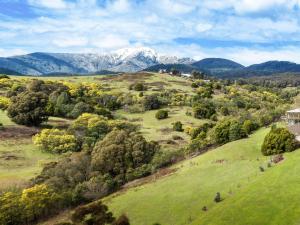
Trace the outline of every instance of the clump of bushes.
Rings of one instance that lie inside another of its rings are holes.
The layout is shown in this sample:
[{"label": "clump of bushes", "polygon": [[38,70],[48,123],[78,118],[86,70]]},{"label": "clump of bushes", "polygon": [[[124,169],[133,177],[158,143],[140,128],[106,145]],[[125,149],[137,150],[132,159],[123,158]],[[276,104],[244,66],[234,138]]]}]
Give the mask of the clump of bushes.
[{"label": "clump of bushes", "polygon": [[247,135],[243,128],[241,123],[239,121],[235,120],[222,120],[224,121],[219,121],[214,128],[214,134],[213,132],[214,139],[217,144],[224,144],[231,141],[237,140],[242,138],[247,137]]},{"label": "clump of bushes", "polygon": [[147,89],[147,88],[143,83],[137,82],[139,83],[134,83],[129,86],[129,90],[142,91],[148,90]]},{"label": "clump of bushes", "polygon": [[78,150],[78,145],[77,145],[75,136],[71,134],[68,134],[65,130],[53,129],[43,129],[41,132],[33,137],[33,143],[42,148],[42,150],[53,153],[62,153],[70,151],[74,151]]},{"label": "clump of bushes", "polygon": [[273,128],[266,136],[262,145],[261,150],[263,155],[270,155],[281,154],[281,153],[294,151],[298,146],[298,142],[295,140],[295,136],[291,133],[285,128]]},{"label": "clump of bushes", "polygon": [[150,110],[159,109],[161,107],[162,103],[159,98],[157,94],[151,94],[153,95],[148,95],[144,97],[143,104],[144,109],[146,110]]},{"label": "clump of bushes", "polygon": [[173,125],[173,130],[175,131],[182,132],[183,130],[183,125],[180,121],[176,121]]},{"label": "clump of bushes", "polygon": [[71,225],[82,224],[102,224],[123,225],[130,225],[129,220],[125,215],[121,215],[120,217],[116,219],[111,212],[108,211],[108,207],[99,201],[85,205],[81,206],[75,209],[75,210],[71,217],[72,221]]},{"label": "clump of bushes", "polygon": [[216,112],[215,105],[210,101],[204,101],[202,102],[196,103],[193,107],[193,109],[194,117],[200,119],[208,119],[213,116]]},{"label": "clump of bushes", "polygon": [[168,111],[166,110],[158,110],[155,115],[156,119],[157,119],[159,120],[164,119],[168,117]]}]

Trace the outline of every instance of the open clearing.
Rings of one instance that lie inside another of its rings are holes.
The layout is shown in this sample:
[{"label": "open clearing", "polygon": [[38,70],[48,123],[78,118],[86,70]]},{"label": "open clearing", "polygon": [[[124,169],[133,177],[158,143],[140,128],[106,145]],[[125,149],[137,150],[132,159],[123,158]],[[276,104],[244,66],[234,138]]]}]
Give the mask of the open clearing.
[{"label": "open clearing", "polygon": [[[56,160],[58,156],[40,151],[32,142],[32,135],[38,132],[38,128],[33,128],[22,126],[17,125],[10,121],[4,112],[0,110],[0,122],[2,122],[4,126],[4,130],[0,130],[0,191],[8,189],[13,188],[23,187],[28,181],[28,180],[36,175],[41,171],[43,164],[47,163],[47,162]],[[60,124],[64,122],[63,121],[51,118],[49,122],[50,125]]]}]

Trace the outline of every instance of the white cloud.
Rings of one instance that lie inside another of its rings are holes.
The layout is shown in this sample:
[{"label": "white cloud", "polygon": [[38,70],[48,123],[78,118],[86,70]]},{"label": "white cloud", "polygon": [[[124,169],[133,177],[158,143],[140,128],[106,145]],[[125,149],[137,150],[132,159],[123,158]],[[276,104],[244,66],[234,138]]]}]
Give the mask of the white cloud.
[{"label": "white cloud", "polygon": [[63,37],[53,40],[53,44],[54,44],[59,47],[66,47],[81,46],[85,46],[88,42],[88,40],[84,37],[75,37],[71,35],[68,35],[68,37]]},{"label": "white cloud", "polygon": [[20,55],[27,54],[28,52],[22,49],[6,49],[0,48],[0,57],[7,57],[11,56]]},{"label": "white cloud", "polygon": [[195,5],[191,4],[191,2],[170,0],[162,0],[157,2],[158,7],[162,9],[165,13],[170,14],[185,14],[190,12],[195,9]]},{"label": "white cloud", "polygon": [[129,42],[126,38],[117,36],[115,35],[107,35],[103,36],[100,36],[91,40],[92,45],[98,47],[96,48],[114,50],[120,48],[127,47],[129,46]]},{"label": "white cloud", "polygon": [[116,1],[112,1],[109,5],[109,9],[113,11],[114,12],[123,13],[127,12],[130,8],[130,3],[126,0],[114,0]]},{"label": "white cloud", "polygon": [[42,7],[54,9],[63,9],[67,7],[67,4],[63,1],[65,0],[27,0],[30,2],[28,3],[34,6],[41,7]]},{"label": "white cloud", "polygon": [[[24,49],[32,51],[44,51],[67,52],[108,51],[135,45],[141,45],[155,47],[158,52],[167,52],[172,55],[189,56],[197,58],[209,57],[228,57],[234,59],[238,59],[241,50],[241,61],[246,64],[257,59],[265,59],[272,56],[290,58],[299,56],[291,53],[293,49],[283,50],[276,46],[276,42],[295,41],[300,41],[299,11],[295,11],[295,5],[300,6],[300,0],[226,0],[222,1],[218,0],[163,0],[159,1],[145,0],[140,2],[128,0],[104,0],[104,5],[100,5],[98,0],[27,0],[38,17],[34,18],[10,18],[0,19],[0,48],[19,49],[21,45]],[[214,46],[207,48],[194,44],[178,45],[175,40],[179,38],[216,40],[232,42],[232,48],[218,48]],[[256,43],[274,44],[276,50],[262,50],[255,46]],[[253,43],[251,48],[238,48],[234,46],[234,42]]]},{"label": "white cloud", "polygon": [[196,29],[198,32],[202,32],[210,30],[213,26],[211,24],[205,23],[199,23],[196,25]]},{"label": "white cloud", "polygon": [[247,65],[255,64],[263,62],[272,60],[289,61],[293,62],[300,63],[300,48],[298,47],[284,47],[284,48],[273,50],[261,49],[233,48],[228,51],[224,56],[228,58],[236,61],[242,64]]}]

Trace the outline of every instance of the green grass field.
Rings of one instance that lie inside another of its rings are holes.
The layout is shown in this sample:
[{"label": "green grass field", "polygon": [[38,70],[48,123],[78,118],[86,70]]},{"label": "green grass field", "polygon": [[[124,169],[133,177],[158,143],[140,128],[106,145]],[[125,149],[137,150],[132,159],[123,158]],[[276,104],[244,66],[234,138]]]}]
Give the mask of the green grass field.
[{"label": "green grass field", "polygon": [[[18,187],[22,187],[31,178],[37,175],[41,170],[43,166],[46,162],[52,161],[57,159],[57,156],[42,151],[37,148],[32,142],[32,137],[26,135],[27,130],[23,126],[19,126],[12,122],[10,120],[3,111],[0,110],[0,122],[2,122],[4,126],[5,130],[0,131],[0,191],[12,188]],[[56,125],[54,124],[60,125],[62,120],[55,118],[51,118],[49,124]],[[4,134],[7,135],[21,135],[15,137],[17,138],[3,136]],[[8,130],[14,127],[14,130]]]},{"label": "green grass field", "polygon": [[[123,110],[120,110],[115,113],[117,117],[125,118],[129,121],[133,123],[141,126],[141,131],[144,136],[149,140],[153,140],[157,141],[161,144],[163,149],[171,150],[180,148],[187,144],[190,140],[190,136],[183,132],[177,132],[172,130],[173,124],[177,121],[181,121],[183,125],[183,128],[187,127],[195,127],[203,124],[206,120],[200,120],[195,118],[191,116],[186,116],[186,111],[192,112],[191,107],[181,107],[177,106],[166,108],[169,112],[168,118],[160,120],[156,119],[155,115],[158,110],[154,110],[148,111],[141,113],[128,113]],[[182,137],[182,140],[175,142],[170,142],[170,144],[166,143],[171,140],[172,140],[174,135]]]},{"label": "green grass field", "polygon": [[[263,157],[260,152],[260,147],[264,137],[269,129],[263,128],[249,138],[229,143],[205,154],[173,166],[178,169],[175,173],[144,185],[114,194],[104,200],[115,214],[127,213],[133,225],[148,225],[157,222],[161,224],[198,224],[244,224],[254,225],[276,224],[299,224],[300,218],[300,204],[300,167],[299,163],[300,157],[300,151],[284,154],[285,160],[269,168],[267,167],[268,157]],[[224,200],[218,204],[213,201],[216,192],[220,192]],[[259,166],[263,166],[267,170],[260,173]],[[201,210],[205,205],[208,211]]]}]

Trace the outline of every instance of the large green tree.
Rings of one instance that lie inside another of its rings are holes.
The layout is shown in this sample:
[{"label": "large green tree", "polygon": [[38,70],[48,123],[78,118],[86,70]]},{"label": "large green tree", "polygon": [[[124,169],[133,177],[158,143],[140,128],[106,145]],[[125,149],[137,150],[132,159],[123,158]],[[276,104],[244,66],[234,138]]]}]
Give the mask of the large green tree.
[{"label": "large green tree", "polygon": [[151,142],[147,142],[144,137],[136,133],[131,133],[127,131],[115,129],[107,135],[103,140],[98,142],[95,146],[92,153],[92,167],[94,171],[98,171],[103,174],[108,174],[113,177],[115,177],[118,183],[123,183],[136,177],[142,176],[144,172],[145,167],[152,159],[158,147],[157,143]]},{"label": "large green tree", "polygon": [[48,121],[48,114],[46,109],[48,100],[48,96],[42,92],[35,92],[25,91],[11,98],[11,103],[8,108],[7,111],[8,115],[12,120],[18,124],[26,125],[31,126],[35,126],[40,124],[44,121]]},{"label": "large green tree", "polygon": [[290,152],[296,149],[298,144],[296,140],[295,141],[295,136],[291,133],[285,128],[273,128],[266,136],[262,145],[261,150],[263,155],[271,155],[278,154],[286,152]]}]

